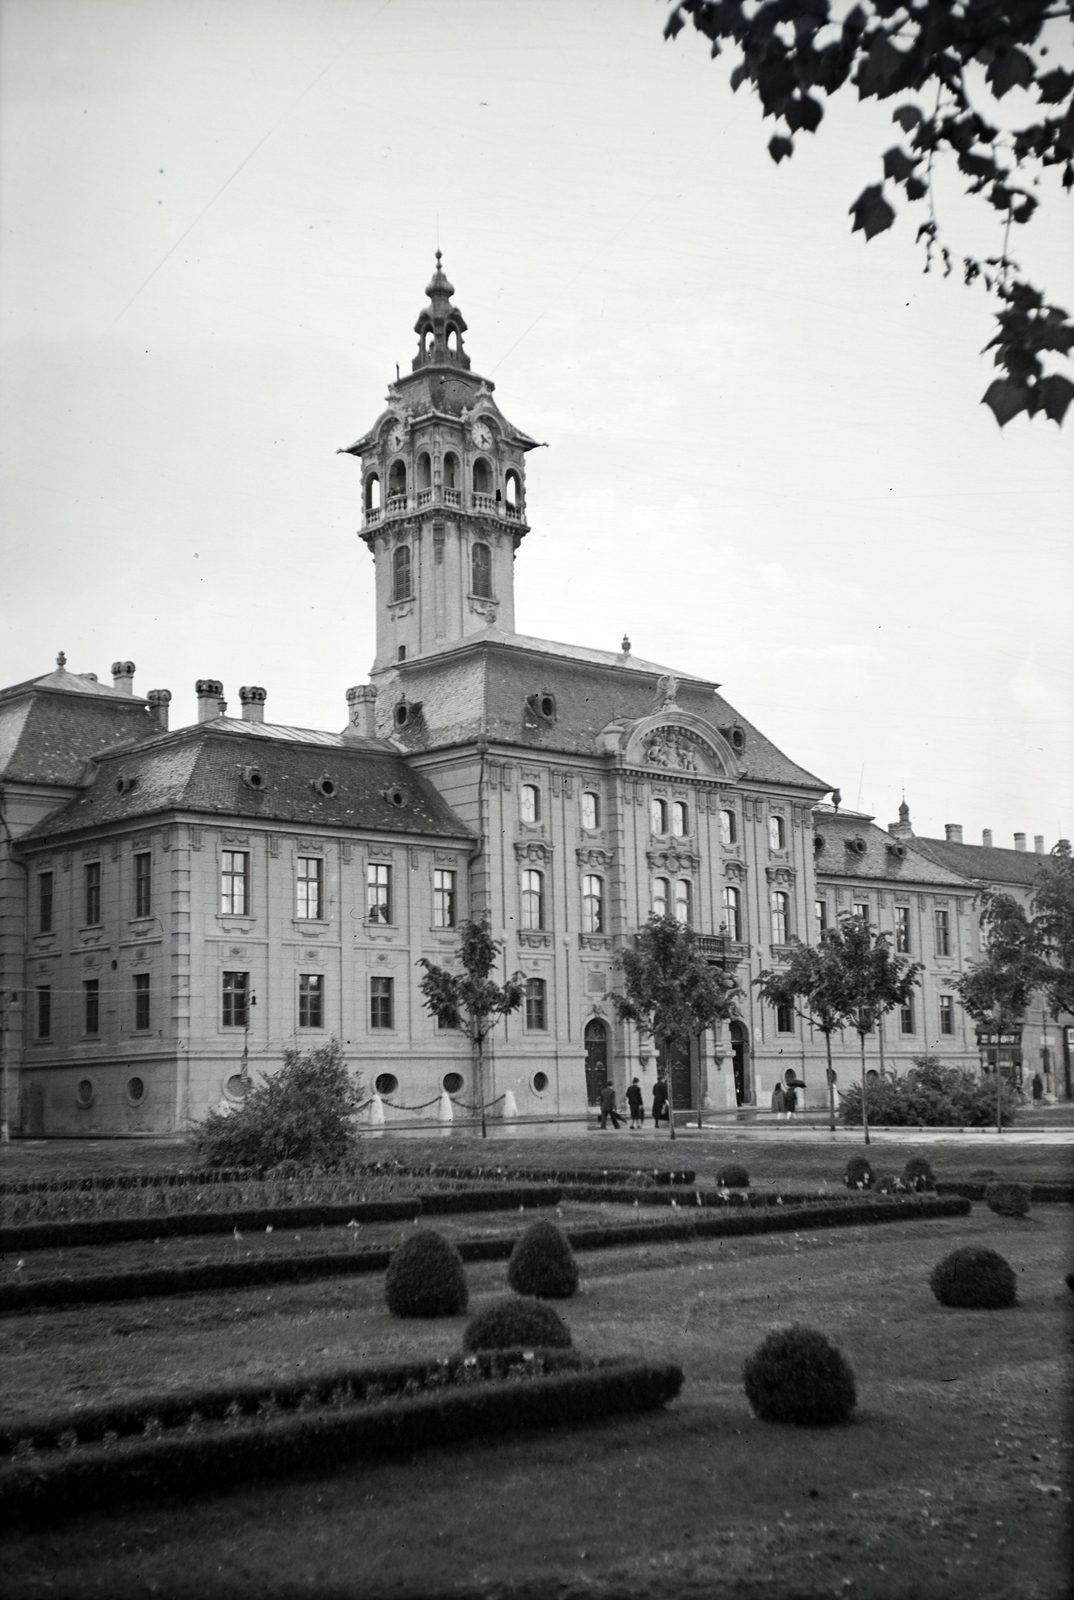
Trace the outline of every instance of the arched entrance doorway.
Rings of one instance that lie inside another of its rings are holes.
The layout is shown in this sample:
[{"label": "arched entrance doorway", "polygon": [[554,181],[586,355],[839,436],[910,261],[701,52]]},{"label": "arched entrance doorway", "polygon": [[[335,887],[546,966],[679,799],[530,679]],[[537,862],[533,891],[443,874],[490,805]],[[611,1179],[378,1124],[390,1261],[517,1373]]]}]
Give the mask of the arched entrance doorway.
[{"label": "arched entrance doorway", "polygon": [[698,1048],[696,1040],[687,1045],[679,1044],[669,1050],[661,1049],[658,1055],[658,1069],[664,1076],[668,1076],[668,1066],[670,1061],[670,1086],[675,1111],[695,1110],[697,1106],[697,1066]]},{"label": "arched entrance doorway", "polygon": [[747,1081],[747,1056],[748,1044],[746,1030],[740,1022],[732,1021],[729,1026],[732,1055],[732,1064],[736,1102],[739,1106],[749,1103],[749,1091]]},{"label": "arched entrance doorway", "polygon": [[601,1093],[608,1078],[608,1026],[599,1019],[592,1019],[586,1025],[584,1031],[586,1087],[588,1105],[598,1105]]}]

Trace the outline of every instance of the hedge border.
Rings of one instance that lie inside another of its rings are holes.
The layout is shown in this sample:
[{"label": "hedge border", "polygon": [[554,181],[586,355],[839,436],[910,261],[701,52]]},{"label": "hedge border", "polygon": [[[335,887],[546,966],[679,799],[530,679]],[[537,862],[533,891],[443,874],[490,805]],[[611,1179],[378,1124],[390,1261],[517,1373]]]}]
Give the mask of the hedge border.
[{"label": "hedge border", "polygon": [[501,1188],[482,1190],[432,1192],[404,1200],[303,1205],[166,1214],[157,1217],[101,1218],[27,1224],[0,1229],[0,1255],[9,1251],[111,1244],[174,1237],[264,1230],[269,1227],[294,1228],[412,1220],[419,1216],[555,1206],[560,1201],[561,1191],[552,1187]]},{"label": "hedge border", "polygon": [[985,1200],[987,1189],[996,1182],[1018,1183],[1029,1190],[1030,1200],[1035,1203],[1063,1203],[1074,1204],[1074,1182],[1038,1182],[1027,1184],[1018,1179],[991,1179],[979,1181],[965,1181],[937,1182],[936,1189],[938,1194],[955,1195],[974,1201]]},{"label": "hedge border", "polygon": [[[18,1312],[46,1307],[168,1296],[176,1294],[305,1282],[322,1278],[348,1276],[386,1269],[392,1252],[386,1248],[142,1269],[134,1272],[54,1277],[0,1286],[0,1312]],[[813,1228],[968,1215],[971,1203],[965,1198],[921,1196],[905,1197],[864,1197],[801,1207],[736,1208],[736,1214],[565,1230],[573,1249],[583,1250]],[[455,1241],[464,1261],[507,1260],[515,1246],[516,1234]]]},{"label": "hedge border", "polygon": [[218,1424],[203,1432],[126,1440],[71,1451],[46,1465],[20,1462],[0,1471],[0,1506],[10,1517],[55,1516],[137,1495],[210,1489],[255,1477],[333,1470],[361,1459],[527,1428],[574,1426],[616,1414],[658,1408],[676,1397],[683,1383],[682,1369],[672,1364],[623,1361],[518,1380],[508,1378],[453,1385],[440,1391],[335,1409],[300,1413],[247,1426]]}]

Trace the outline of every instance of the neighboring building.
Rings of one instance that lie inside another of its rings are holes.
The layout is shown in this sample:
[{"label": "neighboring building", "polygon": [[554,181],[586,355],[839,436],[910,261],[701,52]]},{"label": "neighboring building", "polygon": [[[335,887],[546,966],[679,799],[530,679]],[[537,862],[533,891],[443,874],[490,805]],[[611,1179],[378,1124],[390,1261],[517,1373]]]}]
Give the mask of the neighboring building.
[{"label": "neighboring building", "polygon": [[[340,1037],[349,1063],[385,1098],[389,1121],[432,1109],[445,1089],[462,1105],[473,1101],[469,1048],[460,1033],[439,1029],[420,1003],[418,961],[452,962],[461,918],[485,913],[504,948],[502,975],[521,974],[526,1004],[495,1031],[485,1097],[498,1104],[510,1092],[521,1115],[580,1117],[610,1076],[621,1091],[635,1074],[650,1091],[658,1065],[613,1013],[614,954],[655,908],[692,924],[708,956],[733,968],[745,992],[741,1019],[670,1064],[677,1107],[765,1104],[778,1075],[801,1076],[812,1104],[825,1100],[823,1042],[793,1015],[759,1005],[751,980],[829,920],[860,905],[928,970],[914,1009],[884,1025],[885,1063],[900,1068],[925,1049],[975,1063],[976,1043],[957,1004],[955,980],[974,951],[977,878],[917,840],[892,839],[863,816],[822,804],[830,786],[784,755],[721,696],[718,684],[618,652],[564,645],[514,633],[514,557],[526,532],[525,457],[535,442],[508,422],[462,348],[466,326],[437,260],[411,373],[390,384],[385,411],[348,452],[361,459],[362,535],[375,561],[377,650],[370,683],[347,691],[348,725],[340,735],[264,723],[265,690],[242,688],[242,720],[228,718],[219,681],[198,682],[199,722],[169,733],[167,690],[133,697],[133,664],[117,663],[112,689],[63,670],[0,693],[0,794],[11,835],[0,845],[0,974],[5,1004],[6,1101],[13,1126],[27,1135],[179,1131],[211,1106],[240,1099],[246,1070],[272,1070],[288,1045]],[[856,1062],[855,1039],[839,1051]]]}]

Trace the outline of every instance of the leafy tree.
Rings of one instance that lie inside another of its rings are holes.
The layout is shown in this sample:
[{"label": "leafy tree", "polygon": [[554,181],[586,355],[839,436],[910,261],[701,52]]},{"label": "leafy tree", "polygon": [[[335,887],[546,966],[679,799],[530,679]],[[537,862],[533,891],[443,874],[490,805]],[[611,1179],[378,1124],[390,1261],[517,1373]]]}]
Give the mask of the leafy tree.
[{"label": "leafy tree", "polygon": [[1043,964],[1040,981],[1053,1017],[1074,1013],[1074,860],[1069,842],[1064,840],[1055,847],[1050,858],[1040,867],[1032,901],[1033,919]]},{"label": "leafy tree", "polygon": [[490,975],[503,947],[503,942],[493,939],[487,917],[465,920],[459,925],[461,973],[451,972],[423,958],[418,964],[427,970],[419,985],[427,1009],[444,1028],[459,1028],[473,1045],[476,1091],[480,1107],[482,1138],[487,1137],[487,1128],[484,1083],[484,1047],[486,1038],[501,1017],[510,1014],[521,1005],[524,993],[522,976],[517,974],[503,985],[497,985]]},{"label": "leafy tree", "polygon": [[[615,960],[623,975],[623,992],[611,995],[619,1019],[634,1024],[642,1038],[651,1038],[657,1050],[668,1062],[675,1048],[689,1047],[690,1041],[721,1020],[728,1020],[737,1014],[736,1002],[743,994],[734,976],[710,964],[700,951],[694,931],[671,916],[653,915],[633,939],[632,945],[619,952]],[[675,1135],[672,1079],[668,1074],[669,1128],[672,1139]]]},{"label": "leafy tree", "polygon": [[797,1014],[823,1034],[826,1046],[830,1120],[830,1129],[835,1130],[835,1097],[831,1047],[831,1035],[848,1021],[848,1001],[842,957],[837,945],[829,943],[827,929],[819,946],[797,945],[793,947],[789,962],[777,969],[761,972],[755,983],[762,999],[772,1007],[791,1006]]},{"label": "leafy tree", "polygon": [[[928,210],[916,233],[925,246],[925,272],[939,259],[946,277],[955,269],[954,254],[942,238],[933,183],[938,162],[951,160],[969,181],[968,192],[993,208],[1002,230],[996,253],[985,259],[963,255],[960,268],[965,284],[980,283],[998,299],[997,330],[989,345],[1004,376],[995,378],[983,397],[1002,426],[1022,410],[1031,416],[1041,411],[1060,425],[1074,394],[1074,383],[1060,371],[1046,374],[1040,357],[1047,352],[1067,355],[1074,344],[1074,321],[1026,280],[1009,253],[1011,228],[1027,224],[1039,204],[1038,181],[1044,169],[1061,168],[1063,188],[1074,186],[1074,72],[1047,63],[1049,48],[1066,43],[1074,16],[1074,0],[871,0],[837,7],[823,0],[676,0],[664,32],[673,39],[690,20],[710,42],[714,58],[730,43],[739,50],[730,85],[749,83],[778,127],[767,148],[776,163],[794,154],[794,134],[818,130],[827,100],[852,85],[861,99],[901,97],[892,117],[902,133],[882,156],[882,179],[867,186],[850,207],[854,228],[869,240],[893,225],[895,191]],[[1023,126],[995,127],[974,103],[989,94],[998,103],[1014,88],[1036,93],[1032,117]]]},{"label": "leafy tree", "polygon": [[250,1087],[241,1105],[230,1111],[212,1111],[192,1130],[191,1139],[198,1159],[209,1166],[272,1168],[286,1161],[306,1166],[334,1166],[353,1153],[357,1141],[353,1118],[360,1104],[360,1079],[347,1068],[340,1042],[334,1039],[304,1053],[292,1048],[285,1051],[283,1065],[277,1073]]},{"label": "leafy tree", "polygon": [[[982,961],[972,965],[956,984],[965,1011],[973,1020],[998,1036],[1021,1027],[1035,987],[1041,983],[1045,971],[1040,934],[1022,906],[1010,895],[986,890],[982,894],[981,924],[988,934],[987,953]],[[999,1062],[1000,1050],[997,1036],[996,1061],[996,1123],[1000,1132],[1003,1125],[1003,1085]]]},{"label": "leafy tree", "polygon": [[[892,1126],[917,1126],[984,1127],[991,1123],[995,1115],[995,1105],[991,1087],[976,1071],[947,1066],[938,1058],[926,1055],[914,1057],[914,1064],[904,1075],[884,1078],[869,1086],[869,1110],[872,1117]],[[840,1121],[849,1126],[859,1126],[862,1121],[862,1096],[860,1087],[854,1084],[840,1097]],[[1004,1086],[1004,1113],[1008,1122],[1014,1119],[1017,1098],[1011,1088]]]}]

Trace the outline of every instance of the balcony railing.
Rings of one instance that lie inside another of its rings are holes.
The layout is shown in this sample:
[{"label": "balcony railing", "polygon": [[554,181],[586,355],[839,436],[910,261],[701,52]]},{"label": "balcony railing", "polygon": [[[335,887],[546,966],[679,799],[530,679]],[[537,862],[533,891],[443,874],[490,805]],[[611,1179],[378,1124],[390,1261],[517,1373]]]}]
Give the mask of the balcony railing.
[{"label": "balcony railing", "polygon": [[708,959],[726,966],[735,965],[748,958],[750,951],[749,945],[722,935],[709,935],[697,934],[696,939],[697,947]]},{"label": "balcony railing", "polygon": [[407,498],[406,493],[392,493],[387,496],[385,510],[390,513],[405,511],[407,507]]},{"label": "balcony railing", "polygon": [[474,492],[472,499],[473,501],[473,508],[478,511],[495,512],[497,508],[495,499],[493,495]]},{"label": "balcony railing", "polygon": [[418,509],[423,509],[432,503],[433,497],[433,493],[432,489],[418,490],[417,497],[417,505]]},{"label": "balcony railing", "polygon": [[461,505],[461,491],[453,488],[444,488],[442,491],[443,501],[445,505],[457,507]]},{"label": "balcony railing", "polygon": [[[524,511],[522,507],[498,501],[494,495],[474,492],[470,497],[471,510],[501,517],[506,520],[518,523],[524,522]],[[417,490],[413,503],[417,510],[425,510],[436,504],[458,508],[463,506],[463,492],[454,488],[427,489]],[[364,514],[364,526],[371,526],[379,522],[383,516],[406,513],[409,506],[408,493],[396,491],[387,495],[382,508],[366,508]]]},{"label": "balcony railing", "polygon": [[504,508],[505,514],[509,520],[518,521],[522,521],[522,511],[520,507],[507,503]]},{"label": "balcony railing", "polygon": [[365,516],[365,521],[368,525],[372,525],[380,521],[381,511],[379,507],[371,507],[366,509]]}]

